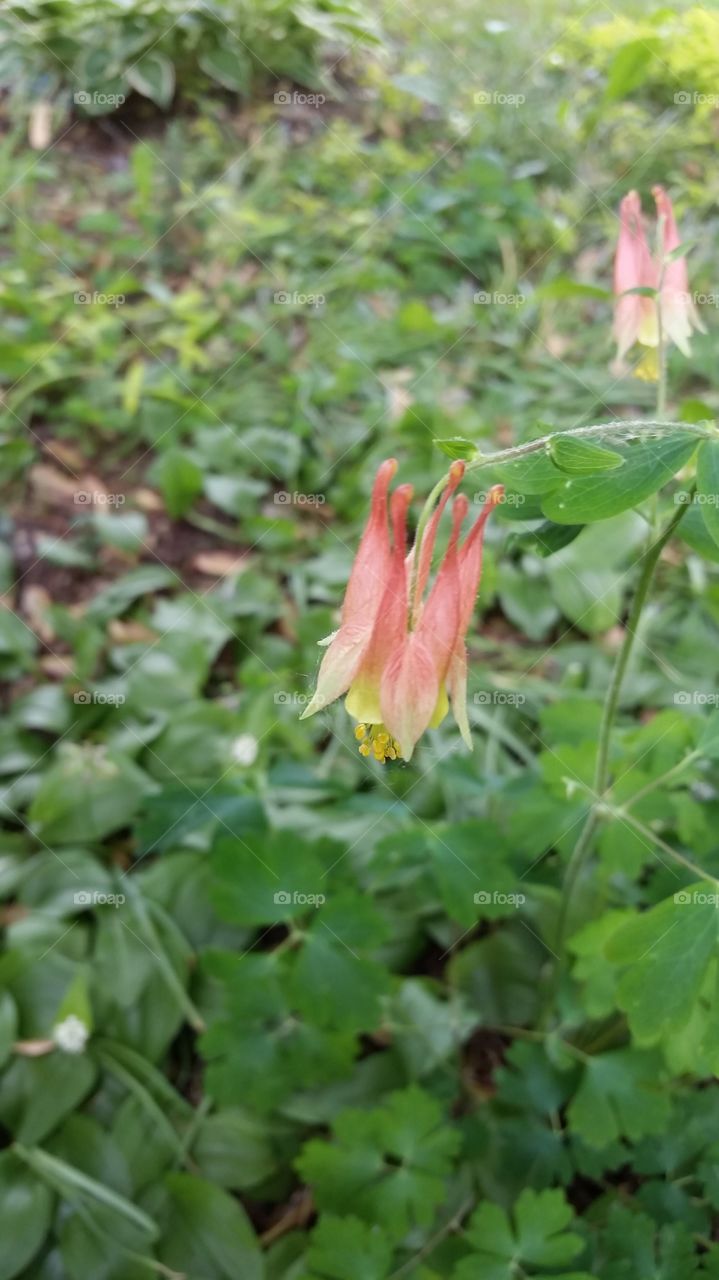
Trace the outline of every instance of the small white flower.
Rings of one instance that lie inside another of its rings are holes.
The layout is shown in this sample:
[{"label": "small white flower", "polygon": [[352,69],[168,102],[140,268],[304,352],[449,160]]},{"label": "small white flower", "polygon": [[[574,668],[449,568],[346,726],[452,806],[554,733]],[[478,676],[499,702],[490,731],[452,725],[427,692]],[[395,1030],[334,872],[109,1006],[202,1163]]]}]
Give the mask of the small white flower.
[{"label": "small white flower", "polygon": [[246,767],[251,766],[257,758],[259,747],[258,740],[251,734],[243,734],[234,740],[232,747],[232,756],[236,763]]},{"label": "small white flower", "polygon": [[52,1029],[52,1037],[58,1048],[67,1053],[74,1054],[79,1054],[84,1052],[89,1035],[89,1028],[76,1015],[70,1015]]}]

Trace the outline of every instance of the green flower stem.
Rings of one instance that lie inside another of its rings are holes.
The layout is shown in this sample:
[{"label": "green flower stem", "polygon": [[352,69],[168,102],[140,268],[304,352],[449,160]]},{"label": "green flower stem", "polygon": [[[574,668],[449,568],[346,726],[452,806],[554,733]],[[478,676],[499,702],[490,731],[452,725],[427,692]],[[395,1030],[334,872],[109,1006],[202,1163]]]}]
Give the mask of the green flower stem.
[{"label": "green flower stem", "polygon": [[688,503],[680,506],[660,535],[644,554],[639,579],[625,628],[623,643],[618,654],[605,699],[600,727],[593,788],[595,802],[587,817],[567,867],[562,892],[554,949],[558,957],[555,969],[555,984],[561,972],[568,916],[574,890],[585,860],[591,849],[594,835],[599,824],[601,800],[607,789],[610,775],[609,758],[612,731],[619,704],[623,682],[632,652],[642,611],[662,552],[688,509]]}]

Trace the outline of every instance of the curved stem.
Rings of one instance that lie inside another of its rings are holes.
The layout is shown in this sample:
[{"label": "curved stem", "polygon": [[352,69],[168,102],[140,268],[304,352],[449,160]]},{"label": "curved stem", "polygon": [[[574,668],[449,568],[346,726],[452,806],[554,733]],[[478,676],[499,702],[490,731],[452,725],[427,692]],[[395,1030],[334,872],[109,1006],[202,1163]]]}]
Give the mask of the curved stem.
[{"label": "curved stem", "polygon": [[687,504],[679,507],[660,535],[643,555],[641,572],[625,627],[623,643],[617,656],[605,699],[600,727],[593,788],[595,803],[588,814],[566,870],[561,898],[554,949],[558,957],[552,991],[553,996],[563,964],[562,956],[570,907],[577,880],[592,846],[593,838],[599,823],[598,805],[607,789],[610,775],[609,756],[612,729],[619,704],[622,686],[634,645],[641,614],[662,552],[688,508]]}]

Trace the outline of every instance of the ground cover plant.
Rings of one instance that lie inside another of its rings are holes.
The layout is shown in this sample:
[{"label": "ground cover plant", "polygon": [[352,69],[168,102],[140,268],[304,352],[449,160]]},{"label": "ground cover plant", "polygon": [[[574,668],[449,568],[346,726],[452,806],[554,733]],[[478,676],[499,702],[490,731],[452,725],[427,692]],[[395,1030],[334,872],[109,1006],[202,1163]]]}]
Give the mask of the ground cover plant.
[{"label": "ground cover plant", "polygon": [[[406,6],[276,6],[277,62],[246,34],[270,7],[202,4],[183,11],[99,3],[10,6],[3,15],[3,132],[0,150],[1,675],[0,1280],[238,1280],[623,1280],[692,1280],[719,1275],[717,913],[719,534],[715,116],[710,13],[695,5],[608,10],[517,4],[489,10],[455,0],[442,15]],[[241,85],[207,69],[205,46],[219,21],[259,64]],[[172,64],[172,93],[144,93],[131,66],[154,55]],[[126,42],[127,70],[106,70],[114,39]],[[71,102],[82,91],[126,101]]]}]

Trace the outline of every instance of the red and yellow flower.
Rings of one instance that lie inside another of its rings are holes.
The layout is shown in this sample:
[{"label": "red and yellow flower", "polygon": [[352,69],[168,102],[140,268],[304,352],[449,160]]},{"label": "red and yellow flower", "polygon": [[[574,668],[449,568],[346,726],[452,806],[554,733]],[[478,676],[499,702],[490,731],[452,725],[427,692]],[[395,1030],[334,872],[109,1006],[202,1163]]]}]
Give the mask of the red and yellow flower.
[{"label": "red and yellow flower", "polygon": [[452,528],[447,548],[428,593],[434,547],[441,515],[464,475],[464,462],[454,462],[439,502],[427,524],[418,547],[407,554],[407,515],[412,496],[411,485],[401,484],[388,496],[397,465],[393,459],[381,464],[374,483],[370,513],[351,572],[341,612],[340,627],[330,639],[318,676],[316,691],[302,718],[313,714],[346,692],[345,709],[358,722],[355,731],[361,753],[383,762],[397,758],[410,759],[421,733],[443,721],[450,704],[464,740],[471,749],[466,703],[467,660],[465,638],[474,608],[481,572],[483,536],[487,518],[503,493],[502,485],[491,489],[479,516],[460,546],[460,533],[470,505],[464,495],[453,497]]}]

